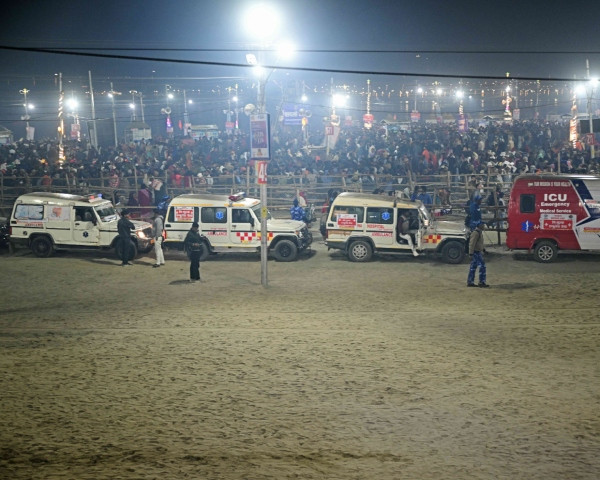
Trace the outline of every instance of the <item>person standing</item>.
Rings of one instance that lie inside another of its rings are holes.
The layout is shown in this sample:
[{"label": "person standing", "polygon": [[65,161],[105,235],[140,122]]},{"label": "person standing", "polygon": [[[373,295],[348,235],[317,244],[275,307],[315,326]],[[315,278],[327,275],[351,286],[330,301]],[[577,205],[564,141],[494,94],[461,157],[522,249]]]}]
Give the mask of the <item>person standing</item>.
[{"label": "person standing", "polygon": [[153,227],[154,245],[155,252],[156,258],[156,262],[153,267],[156,268],[160,267],[161,265],[165,265],[164,255],[162,247],[163,240],[164,220],[160,213],[159,209],[154,209]]},{"label": "person standing", "polygon": [[485,226],[484,222],[480,221],[473,232],[471,232],[469,243],[469,254],[471,257],[471,261],[468,275],[467,284],[468,287],[474,287],[476,286],[474,282],[477,268],[479,268],[479,282],[477,286],[483,288],[488,288],[489,286],[486,282],[486,265],[483,257],[484,247],[483,231]]},{"label": "person standing", "polygon": [[190,260],[190,282],[200,281],[200,272],[199,268],[201,249],[203,248],[201,236],[199,233],[199,224],[195,221],[188,232],[184,241],[184,248],[188,253]]},{"label": "person standing", "polygon": [[291,220],[297,220],[304,221],[305,216],[305,212],[303,208],[299,205],[299,202],[297,198],[294,198],[293,203],[293,205],[290,209]]},{"label": "person standing", "polygon": [[120,266],[131,266],[130,260],[132,259],[132,253],[134,249],[131,238],[131,231],[135,230],[135,226],[131,221],[129,217],[131,213],[127,210],[123,210],[121,213],[121,217],[117,223],[118,236],[118,240],[120,248],[119,254],[122,262]]}]

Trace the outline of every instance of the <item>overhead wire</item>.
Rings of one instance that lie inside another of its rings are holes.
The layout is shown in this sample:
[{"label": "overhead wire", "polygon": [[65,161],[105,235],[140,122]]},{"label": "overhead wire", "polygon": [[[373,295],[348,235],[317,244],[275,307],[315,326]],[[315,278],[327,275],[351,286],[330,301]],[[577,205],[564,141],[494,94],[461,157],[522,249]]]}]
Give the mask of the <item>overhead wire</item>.
[{"label": "overhead wire", "polygon": [[[149,57],[137,55],[121,55],[102,53],[86,52],[87,48],[77,49],[73,47],[66,49],[62,49],[35,47],[21,47],[5,45],[0,45],[0,50],[19,51],[24,52],[41,53],[98,58],[174,63],[179,64],[198,65],[241,68],[251,68],[255,66],[243,63],[166,58],[160,57]],[[483,75],[428,73],[402,72],[346,69],[320,68],[314,67],[300,67],[276,65],[262,65],[263,68],[293,71],[363,75],[395,76],[429,78],[453,78],[487,80],[506,80],[507,76],[491,75]],[[535,81],[539,80],[561,82],[583,82],[589,80],[558,77],[548,78],[521,76],[512,76],[511,80],[530,81]]]}]

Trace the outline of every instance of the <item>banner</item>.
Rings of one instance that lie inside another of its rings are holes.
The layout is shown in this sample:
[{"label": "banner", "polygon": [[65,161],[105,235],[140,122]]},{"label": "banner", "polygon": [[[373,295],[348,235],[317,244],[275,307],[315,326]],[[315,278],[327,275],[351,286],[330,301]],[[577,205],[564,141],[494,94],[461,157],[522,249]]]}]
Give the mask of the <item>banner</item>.
[{"label": "banner", "polygon": [[250,115],[250,135],[251,157],[253,159],[261,160],[270,159],[270,123],[269,114],[256,114],[254,115]]},{"label": "banner", "polygon": [[287,103],[282,105],[283,124],[287,126],[300,126],[302,123],[302,117],[300,110],[306,110],[306,106],[297,104]]}]

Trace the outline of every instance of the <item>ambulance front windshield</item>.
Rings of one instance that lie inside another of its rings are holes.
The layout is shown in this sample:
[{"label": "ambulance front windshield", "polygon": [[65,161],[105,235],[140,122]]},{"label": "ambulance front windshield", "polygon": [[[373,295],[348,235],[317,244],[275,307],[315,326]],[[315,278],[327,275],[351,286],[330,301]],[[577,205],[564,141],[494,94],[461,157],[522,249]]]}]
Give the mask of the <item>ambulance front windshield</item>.
[{"label": "ambulance front windshield", "polygon": [[104,204],[96,207],[95,206],[95,210],[102,222],[109,222],[114,221],[118,218],[115,210],[112,204]]},{"label": "ambulance front windshield", "polygon": [[[258,204],[253,207],[252,206],[252,211],[260,223],[261,220],[261,204]],[[272,218],[270,211],[267,210],[267,220],[271,220]]]},{"label": "ambulance front windshield", "polygon": [[420,216],[421,216],[423,224],[425,227],[429,227],[431,223],[430,217],[428,212],[425,206],[421,204],[419,207]]}]

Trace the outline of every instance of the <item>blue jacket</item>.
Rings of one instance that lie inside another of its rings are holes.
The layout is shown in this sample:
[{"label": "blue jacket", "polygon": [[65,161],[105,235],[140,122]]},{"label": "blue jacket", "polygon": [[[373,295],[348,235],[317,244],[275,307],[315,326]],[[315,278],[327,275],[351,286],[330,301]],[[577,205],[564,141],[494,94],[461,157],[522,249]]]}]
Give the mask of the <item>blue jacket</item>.
[{"label": "blue jacket", "polygon": [[482,219],[480,204],[478,201],[472,201],[469,207],[469,211],[470,217],[469,227],[474,230],[479,223]]},{"label": "blue jacket", "polygon": [[299,206],[292,206],[290,209],[291,219],[294,220],[298,220],[302,221],[304,219],[305,213],[303,208]]}]

